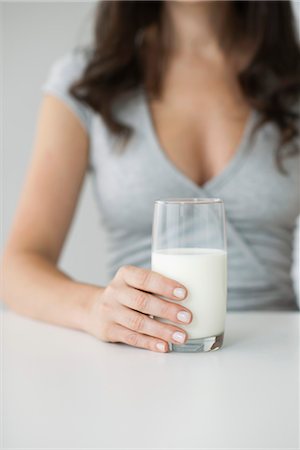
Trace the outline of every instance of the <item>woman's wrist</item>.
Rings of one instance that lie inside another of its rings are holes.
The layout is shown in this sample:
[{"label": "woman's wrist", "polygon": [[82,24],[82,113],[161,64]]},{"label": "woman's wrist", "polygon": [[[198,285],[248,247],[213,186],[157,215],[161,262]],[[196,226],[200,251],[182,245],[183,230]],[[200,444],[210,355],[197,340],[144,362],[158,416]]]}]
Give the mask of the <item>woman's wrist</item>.
[{"label": "woman's wrist", "polygon": [[75,327],[85,332],[89,332],[89,324],[93,310],[95,309],[95,305],[99,299],[99,298],[104,290],[104,288],[102,287],[91,285],[87,285],[83,284],[85,285],[80,285],[81,294],[78,298],[78,302],[76,310],[74,317],[74,321]]}]

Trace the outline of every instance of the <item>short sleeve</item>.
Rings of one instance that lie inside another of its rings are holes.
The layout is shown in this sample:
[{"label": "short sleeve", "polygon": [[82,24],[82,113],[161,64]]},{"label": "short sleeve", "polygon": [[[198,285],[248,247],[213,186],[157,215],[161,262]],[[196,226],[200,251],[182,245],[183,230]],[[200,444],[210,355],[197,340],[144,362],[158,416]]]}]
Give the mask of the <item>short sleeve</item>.
[{"label": "short sleeve", "polygon": [[60,99],[75,114],[88,134],[90,131],[91,120],[92,114],[92,110],[86,105],[76,99],[70,94],[69,90],[72,84],[80,78],[87,62],[87,58],[83,53],[75,52],[75,51],[61,58],[54,63],[51,68],[45,82],[42,86],[42,92],[53,95]]}]

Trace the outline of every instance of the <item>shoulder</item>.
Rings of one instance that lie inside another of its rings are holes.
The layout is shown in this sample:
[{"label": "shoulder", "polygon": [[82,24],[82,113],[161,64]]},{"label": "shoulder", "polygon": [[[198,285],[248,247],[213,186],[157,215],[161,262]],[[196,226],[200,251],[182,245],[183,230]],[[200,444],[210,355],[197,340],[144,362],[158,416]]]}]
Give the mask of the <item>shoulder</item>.
[{"label": "shoulder", "polygon": [[81,77],[88,63],[89,59],[89,52],[81,50],[74,50],[59,58],[52,64],[49,71],[48,76],[44,85],[45,86],[50,83],[53,84],[60,85],[63,87],[69,86]]},{"label": "shoulder", "polygon": [[88,50],[74,50],[57,59],[51,66],[45,81],[42,87],[43,94],[50,94],[59,98],[67,106],[68,106],[80,121],[86,131],[90,131],[91,118],[93,111],[86,105],[74,98],[70,92],[70,89],[73,83],[80,79],[89,61],[90,53]]}]

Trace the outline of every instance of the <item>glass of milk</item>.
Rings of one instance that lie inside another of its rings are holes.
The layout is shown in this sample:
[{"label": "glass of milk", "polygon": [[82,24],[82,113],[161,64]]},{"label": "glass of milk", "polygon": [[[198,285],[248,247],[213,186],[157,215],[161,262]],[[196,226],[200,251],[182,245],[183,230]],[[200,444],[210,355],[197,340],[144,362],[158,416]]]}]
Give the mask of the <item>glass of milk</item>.
[{"label": "glass of milk", "polygon": [[[152,242],[152,270],[177,281],[183,284],[188,289],[188,294],[185,300],[180,302],[193,312],[193,319],[190,325],[179,325],[188,333],[188,341],[184,344],[169,344],[170,350],[178,352],[203,352],[220,349],[223,343],[227,296],[227,259],[224,202],[216,198],[175,198],[155,201]],[[167,323],[166,319],[154,318]]]}]

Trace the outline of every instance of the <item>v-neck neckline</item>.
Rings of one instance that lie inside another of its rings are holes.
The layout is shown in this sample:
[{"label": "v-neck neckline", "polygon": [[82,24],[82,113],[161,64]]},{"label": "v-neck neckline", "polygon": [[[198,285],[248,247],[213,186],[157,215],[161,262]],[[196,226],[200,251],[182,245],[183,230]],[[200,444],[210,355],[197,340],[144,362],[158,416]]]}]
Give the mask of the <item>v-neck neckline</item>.
[{"label": "v-neck neckline", "polygon": [[245,154],[248,148],[249,140],[257,118],[255,109],[251,109],[248,117],[239,143],[234,154],[221,172],[211,178],[201,185],[199,185],[190,178],[172,162],[161,145],[154,125],[148,102],[147,95],[142,87],[140,90],[140,100],[142,109],[142,113],[145,121],[145,125],[154,150],[156,155],[160,161],[166,168],[170,172],[180,181],[191,188],[198,193],[208,191],[213,188],[220,187],[234,174],[244,160]]}]

